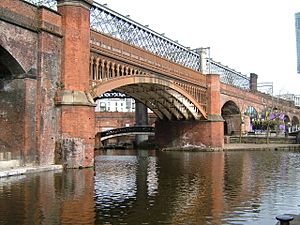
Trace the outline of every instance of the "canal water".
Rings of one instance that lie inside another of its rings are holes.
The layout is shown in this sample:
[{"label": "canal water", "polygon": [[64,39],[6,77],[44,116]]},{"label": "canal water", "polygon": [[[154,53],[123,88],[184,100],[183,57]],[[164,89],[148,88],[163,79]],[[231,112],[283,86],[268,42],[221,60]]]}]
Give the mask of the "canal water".
[{"label": "canal water", "polygon": [[47,172],[0,179],[0,224],[32,225],[37,224],[116,224],[139,225],[147,224],[156,225],[163,224],[186,225],[222,224],[273,225],[277,223],[275,216],[286,213],[291,214],[300,214],[300,152],[266,151],[218,152],[168,152],[121,150],[97,152],[95,160],[95,169],[69,170],[62,172]]}]

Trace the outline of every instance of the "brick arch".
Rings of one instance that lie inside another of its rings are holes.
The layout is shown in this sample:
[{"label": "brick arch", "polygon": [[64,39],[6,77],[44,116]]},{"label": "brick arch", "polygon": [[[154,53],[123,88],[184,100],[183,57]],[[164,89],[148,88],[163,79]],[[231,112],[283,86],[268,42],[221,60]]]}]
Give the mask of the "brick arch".
[{"label": "brick arch", "polygon": [[238,104],[231,100],[230,100],[226,102],[225,102],[221,108],[221,111],[223,115],[226,114],[240,114],[240,109],[238,105]]},{"label": "brick arch", "polygon": [[19,63],[5,48],[0,45],[0,79],[2,78],[13,77],[17,77],[21,75],[19,74],[25,74],[25,71]]},{"label": "brick arch", "polygon": [[287,123],[291,122],[290,116],[286,114],[284,116],[284,122]]},{"label": "brick arch", "polygon": [[251,105],[247,105],[247,107],[245,109],[243,113],[248,116],[252,118],[257,117],[258,117],[258,111],[255,107]]},{"label": "brick arch", "polygon": [[24,131],[26,131],[25,117],[26,101],[26,85],[24,79],[15,79],[25,76],[25,71],[18,61],[16,60],[14,56],[7,51],[4,47],[0,45],[0,101],[1,99],[0,110],[1,113],[0,118],[0,125],[1,129],[0,136],[0,152],[9,153],[13,159],[20,159],[25,161],[25,155],[24,144],[28,140],[26,140]]},{"label": "brick arch", "polygon": [[299,124],[300,126],[299,122],[299,118],[297,116],[293,116],[292,119],[291,123],[292,129],[291,127],[292,131],[298,130],[299,126],[300,128]]},{"label": "brick arch", "polygon": [[299,125],[299,118],[297,116],[293,116],[292,119],[292,124],[297,125]]},{"label": "brick arch", "polygon": [[234,101],[230,100],[226,102],[225,102],[221,108],[221,114],[224,120],[225,120],[224,125],[224,134],[227,135],[235,135],[240,133],[241,125],[240,127],[241,119],[241,111],[237,104]]},{"label": "brick arch", "polygon": [[[137,99],[142,102],[156,113],[160,119],[177,120],[185,120],[194,119],[198,120],[208,118],[205,110],[195,98],[183,88],[171,81],[157,76],[144,73],[140,74],[135,74],[137,71],[132,70],[127,72],[132,74],[129,76],[120,76],[116,78],[99,83],[93,86],[90,91],[91,94],[94,98],[110,90],[115,90],[123,92]],[[133,92],[129,91],[133,90]]]}]

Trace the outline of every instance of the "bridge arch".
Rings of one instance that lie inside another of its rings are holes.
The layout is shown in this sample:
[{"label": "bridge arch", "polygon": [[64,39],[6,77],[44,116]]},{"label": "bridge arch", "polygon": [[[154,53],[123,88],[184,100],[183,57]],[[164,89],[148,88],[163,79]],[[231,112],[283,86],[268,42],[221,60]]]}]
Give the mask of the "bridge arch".
[{"label": "bridge arch", "polygon": [[253,131],[253,124],[256,119],[257,121],[257,119],[259,116],[258,112],[255,107],[254,107],[250,105],[246,108],[246,109],[244,113],[244,119],[243,117],[244,127],[244,131],[246,132]]},{"label": "bridge arch", "polygon": [[283,120],[283,124],[284,122],[285,128],[286,130],[290,128],[291,124],[291,120],[289,116],[290,115],[285,114]]},{"label": "bridge arch", "polygon": [[1,102],[0,107],[0,125],[1,129],[0,134],[0,152],[8,153],[12,157],[6,157],[7,161],[11,158],[24,160],[24,144],[26,141],[24,132],[26,127],[25,122],[26,94],[26,87],[24,79],[16,79],[24,76],[25,71],[13,55],[10,54],[4,47],[0,45],[0,98]]},{"label": "bridge arch", "polygon": [[5,48],[0,45],[0,79],[6,79],[19,76],[21,74],[25,74],[25,71],[19,63]]},{"label": "bridge arch", "polygon": [[230,135],[237,134],[240,132],[241,118],[241,112],[238,106],[234,101],[230,100],[226,102],[225,102],[221,109],[221,114],[224,120],[224,135]]},{"label": "bridge arch", "polygon": [[103,82],[94,84],[91,90],[91,95],[95,98],[108,91],[113,90],[124,93],[138,100],[144,104],[156,114],[160,120],[199,120],[208,118],[206,112],[202,105],[199,104],[195,98],[184,89],[178,85],[171,81],[151,74],[136,74],[132,76],[122,76]]},{"label": "bridge arch", "polygon": [[250,106],[247,107],[244,113],[246,115],[250,117],[251,118],[256,118],[258,117],[258,113],[256,109],[254,108],[256,107],[254,107],[250,105]]},{"label": "bridge arch", "polygon": [[299,118],[297,116],[293,116],[292,118],[291,127],[291,131],[295,131],[299,129]]},{"label": "bridge arch", "polygon": [[289,116],[288,115],[284,115],[284,123],[286,124],[291,122],[289,121],[291,121]]}]

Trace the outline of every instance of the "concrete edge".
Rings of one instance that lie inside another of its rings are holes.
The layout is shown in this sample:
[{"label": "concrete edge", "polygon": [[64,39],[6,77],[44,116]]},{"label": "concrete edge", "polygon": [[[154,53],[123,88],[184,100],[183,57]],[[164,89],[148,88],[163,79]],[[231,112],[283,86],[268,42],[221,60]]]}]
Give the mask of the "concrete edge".
[{"label": "concrete edge", "polygon": [[279,146],[281,145],[267,146],[259,146],[261,145],[253,146],[247,146],[239,147],[241,146],[231,147],[226,147],[222,150],[225,151],[300,151],[300,145],[298,144],[294,144],[296,145],[287,145]]},{"label": "concrete edge", "polygon": [[2,170],[0,172],[0,178],[3,177],[16,176],[26,174],[42,172],[48,171],[63,170],[63,166],[61,165],[50,165],[48,166],[27,167],[23,167],[10,169]]},{"label": "concrete edge", "polygon": [[246,145],[242,145],[238,146],[238,145],[229,146],[222,148],[199,147],[196,146],[194,148],[193,146],[189,147],[181,148],[183,147],[171,147],[159,149],[162,151],[172,151],[185,152],[183,151],[190,152],[214,152],[241,151],[300,151],[300,144],[280,145],[258,145],[260,144],[254,145],[250,145],[244,144]]}]

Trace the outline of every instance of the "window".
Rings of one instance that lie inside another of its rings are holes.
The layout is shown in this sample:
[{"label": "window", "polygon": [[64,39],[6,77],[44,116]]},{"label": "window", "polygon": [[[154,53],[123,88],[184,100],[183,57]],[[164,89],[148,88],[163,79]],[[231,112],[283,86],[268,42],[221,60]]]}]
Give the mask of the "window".
[{"label": "window", "polygon": [[106,111],[106,103],[102,102],[100,102],[100,110],[101,112]]}]

